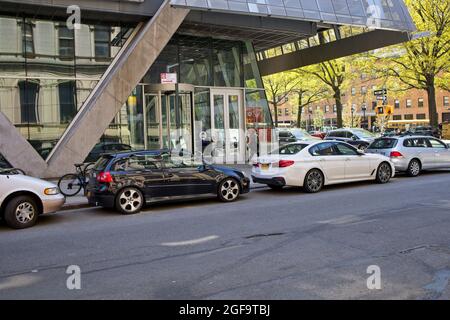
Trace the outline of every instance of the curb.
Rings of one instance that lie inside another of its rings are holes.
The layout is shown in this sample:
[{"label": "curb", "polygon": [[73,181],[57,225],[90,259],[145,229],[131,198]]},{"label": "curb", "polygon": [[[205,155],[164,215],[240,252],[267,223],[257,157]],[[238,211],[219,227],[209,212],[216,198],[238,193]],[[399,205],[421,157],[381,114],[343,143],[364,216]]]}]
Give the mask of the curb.
[{"label": "curb", "polygon": [[[78,204],[66,204],[58,211],[67,211],[79,209],[92,208],[97,208],[94,206],[92,206],[87,203],[82,203]],[[250,188],[250,190],[263,189],[268,187],[264,185],[263,185],[258,185]]]}]

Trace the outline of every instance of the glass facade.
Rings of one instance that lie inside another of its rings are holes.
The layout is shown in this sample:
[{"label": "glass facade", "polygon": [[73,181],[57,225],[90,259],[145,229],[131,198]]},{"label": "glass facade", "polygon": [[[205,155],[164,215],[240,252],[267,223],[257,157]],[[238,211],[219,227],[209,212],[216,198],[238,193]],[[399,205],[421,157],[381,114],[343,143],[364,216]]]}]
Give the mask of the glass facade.
[{"label": "glass facade", "polygon": [[415,26],[402,0],[171,0],[172,5],[206,10],[245,14],[312,21],[322,21],[327,23],[338,24],[354,25],[384,29],[390,29],[404,31],[415,31]]},{"label": "glass facade", "polygon": [[131,29],[130,26],[82,24],[79,29],[72,30],[67,28],[65,22],[19,17],[0,16],[0,109],[39,153],[45,159],[65,130],[123,44]]},{"label": "glass facade", "polygon": [[[103,149],[103,152],[110,152],[114,146],[125,145],[130,149],[155,149],[161,147],[177,150],[185,150],[190,152],[204,150],[213,140],[217,139],[215,147],[218,149],[217,143],[222,143],[221,149],[225,151],[224,131],[226,127],[231,133],[246,128],[272,128],[272,121],[265,93],[259,72],[252,44],[248,42],[220,40],[208,37],[198,37],[176,34],[165,48],[142,80],[142,84],[137,87],[109,127],[95,149]],[[176,73],[178,83],[193,85],[193,92],[178,90],[160,93],[148,91],[149,85],[161,83],[161,73]],[[222,90],[232,89],[237,90],[228,95],[211,94],[218,88]],[[235,132],[229,139],[240,144],[244,139]],[[201,132],[206,132],[208,136],[202,141],[198,138]],[[243,109],[244,103],[245,99],[246,110],[250,112],[250,116]],[[238,113],[242,107],[242,116]],[[92,154],[87,158],[92,160]],[[235,95],[241,93],[242,97]]]}]

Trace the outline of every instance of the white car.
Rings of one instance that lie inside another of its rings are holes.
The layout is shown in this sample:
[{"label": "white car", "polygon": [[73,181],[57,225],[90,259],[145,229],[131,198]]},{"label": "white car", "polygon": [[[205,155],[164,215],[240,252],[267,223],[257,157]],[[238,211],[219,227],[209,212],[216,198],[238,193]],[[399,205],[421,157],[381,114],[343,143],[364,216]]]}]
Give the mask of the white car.
[{"label": "white car", "polygon": [[303,142],[295,143],[284,146],[267,156],[263,156],[254,161],[252,173],[253,182],[265,184],[274,189],[280,189],[287,186],[303,187],[307,193],[317,193],[326,185],[369,180],[373,180],[379,183],[388,183],[395,174],[395,167],[389,158],[378,154],[367,154],[346,143],[337,141],[323,141],[319,142]]},{"label": "white car", "polygon": [[65,197],[61,195],[58,188],[55,184],[39,179],[24,175],[15,169],[0,169],[0,217],[5,220],[6,224],[10,227],[16,229],[21,229],[31,227],[37,222],[38,215],[50,213],[58,211],[65,204]]}]

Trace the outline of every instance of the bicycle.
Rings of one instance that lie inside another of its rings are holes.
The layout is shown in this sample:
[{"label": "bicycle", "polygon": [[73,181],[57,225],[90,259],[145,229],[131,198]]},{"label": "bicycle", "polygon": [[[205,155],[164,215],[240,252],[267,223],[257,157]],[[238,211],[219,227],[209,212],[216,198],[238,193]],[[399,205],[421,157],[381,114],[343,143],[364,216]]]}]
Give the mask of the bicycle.
[{"label": "bicycle", "polygon": [[62,194],[68,197],[72,197],[78,194],[82,188],[85,192],[87,186],[89,182],[89,175],[92,169],[93,163],[88,163],[84,164],[76,164],[74,165],[76,169],[76,173],[67,174],[61,177],[58,182],[58,186]]}]

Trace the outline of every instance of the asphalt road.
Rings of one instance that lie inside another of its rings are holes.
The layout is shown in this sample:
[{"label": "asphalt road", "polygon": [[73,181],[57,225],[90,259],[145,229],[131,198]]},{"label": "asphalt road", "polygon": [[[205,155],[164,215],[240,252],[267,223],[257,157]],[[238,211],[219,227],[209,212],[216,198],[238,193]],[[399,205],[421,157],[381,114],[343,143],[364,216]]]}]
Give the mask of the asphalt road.
[{"label": "asphalt road", "polygon": [[[450,299],[450,172],[427,173],[418,178],[397,177],[388,185],[363,183],[329,187],[319,194],[306,194],[297,189],[287,189],[281,192],[264,189],[256,190],[232,204],[223,204],[211,199],[172,204],[158,204],[138,215],[126,216],[102,209],[87,209],[67,212],[41,217],[40,223],[31,229],[16,232],[0,225],[0,299],[26,298],[31,299],[324,299]],[[81,271],[81,290],[68,290],[66,269],[69,265],[78,265]],[[374,265],[380,268],[381,289],[369,290],[367,286],[367,268]]]}]

